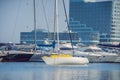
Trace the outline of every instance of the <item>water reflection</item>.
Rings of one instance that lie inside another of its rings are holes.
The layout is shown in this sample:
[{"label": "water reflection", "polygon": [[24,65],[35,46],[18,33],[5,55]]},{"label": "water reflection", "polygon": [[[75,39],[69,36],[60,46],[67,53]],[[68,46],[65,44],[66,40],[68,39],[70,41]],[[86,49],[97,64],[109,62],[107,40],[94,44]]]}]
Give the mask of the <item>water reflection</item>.
[{"label": "water reflection", "polygon": [[79,70],[65,69],[59,69],[55,71],[54,71],[52,76],[56,75],[53,80],[88,80],[88,71],[86,70]]},{"label": "water reflection", "polygon": [[[43,76],[42,80],[120,80],[120,71],[106,71],[92,70],[86,70],[78,69],[80,70],[76,69],[77,70],[69,69],[63,69],[61,68],[56,70],[53,72],[48,73],[50,72],[43,72],[44,74],[43,73],[44,77]],[[48,76],[46,78],[46,75],[50,75]]]},{"label": "water reflection", "polygon": [[[120,80],[120,70],[112,69],[111,70],[97,69],[91,68],[94,66],[92,65],[85,66],[71,67],[63,67],[49,66],[43,63],[13,63],[11,64],[8,63],[4,64],[0,64],[0,80]],[[104,65],[103,63],[103,67],[104,69]],[[119,65],[118,67],[120,67]]]}]

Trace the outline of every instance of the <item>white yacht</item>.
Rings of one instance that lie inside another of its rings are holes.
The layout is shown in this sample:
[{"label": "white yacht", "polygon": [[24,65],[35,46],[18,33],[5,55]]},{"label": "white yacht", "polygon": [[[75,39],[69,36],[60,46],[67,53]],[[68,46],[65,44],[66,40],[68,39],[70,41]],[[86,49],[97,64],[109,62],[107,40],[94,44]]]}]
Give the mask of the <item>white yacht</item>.
[{"label": "white yacht", "polygon": [[[82,51],[83,52],[87,52],[88,54],[88,58],[90,62],[120,62],[120,55],[119,55],[115,53],[109,53],[104,51],[100,48],[96,46],[79,46],[78,50]],[[100,56],[95,56],[95,55],[99,55]],[[78,54],[77,55],[78,57]],[[93,56],[93,54],[94,54],[94,55]]]},{"label": "white yacht", "polygon": [[[64,44],[59,44],[59,50],[58,52],[56,47],[54,53],[51,53],[54,51],[47,52],[52,54],[49,56],[45,56],[41,58],[47,63],[45,64],[54,65],[85,65],[89,63],[89,59],[88,61],[87,57],[78,56],[80,57],[76,56],[73,55],[73,54],[73,50],[71,44],[72,43],[62,43]],[[77,51],[74,52],[75,53],[77,53]],[[80,52],[79,50],[78,52]],[[75,46],[74,47],[75,49]]]}]

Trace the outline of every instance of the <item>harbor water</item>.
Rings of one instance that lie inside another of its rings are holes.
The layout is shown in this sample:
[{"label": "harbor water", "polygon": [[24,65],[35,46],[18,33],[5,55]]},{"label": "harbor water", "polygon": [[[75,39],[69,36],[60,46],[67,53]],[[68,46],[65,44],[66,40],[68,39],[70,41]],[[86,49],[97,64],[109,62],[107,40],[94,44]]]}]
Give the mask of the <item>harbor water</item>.
[{"label": "harbor water", "polygon": [[74,66],[51,66],[44,64],[46,63],[40,62],[1,62],[0,65],[0,80],[120,80],[120,63],[89,63],[88,65]]}]

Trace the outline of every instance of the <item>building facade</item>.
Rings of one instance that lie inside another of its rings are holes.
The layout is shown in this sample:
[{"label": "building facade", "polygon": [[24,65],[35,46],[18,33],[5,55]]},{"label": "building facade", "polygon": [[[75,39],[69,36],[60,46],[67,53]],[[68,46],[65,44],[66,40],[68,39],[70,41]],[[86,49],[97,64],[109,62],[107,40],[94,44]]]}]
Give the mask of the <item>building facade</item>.
[{"label": "building facade", "polygon": [[112,17],[111,22],[111,41],[114,42],[120,42],[120,1],[113,1],[115,2],[111,2],[113,3],[112,6],[112,16],[111,19]]},{"label": "building facade", "polygon": [[[80,23],[85,25],[92,30],[90,34],[94,33],[96,34],[96,38],[98,39],[94,40],[95,41],[103,43],[119,43],[120,41],[120,1],[109,1],[93,2],[85,2],[82,0],[70,0],[70,4],[69,8],[70,6],[69,13],[69,19],[71,30],[75,32],[79,32],[81,35],[82,30],[80,25],[77,27],[79,27],[79,31],[73,27],[76,27],[72,25],[73,20],[76,21],[79,21]],[[88,34],[86,33],[82,34],[85,36],[82,37],[80,34],[79,37],[85,41],[87,40],[83,38],[85,37],[86,36],[87,38]],[[91,36],[90,38],[89,36],[87,41],[91,43]],[[89,32],[91,31],[88,29],[88,33]],[[72,20],[70,19],[74,19]]]},{"label": "building facade", "polygon": [[[54,38],[54,32],[51,32],[49,33],[45,31],[41,30],[37,30],[37,32],[36,37],[37,35],[36,42],[38,44],[43,44],[46,39],[48,39],[49,42],[53,42]],[[20,35],[20,43],[24,43],[25,41],[25,43],[34,44],[34,40],[35,42],[34,37],[34,31],[30,31],[32,32],[21,32]],[[60,42],[70,42],[70,38],[68,32],[62,32],[58,34],[60,35],[59,36]],[[70,33],[72,37],[72,41],[74,45],[75,44],[79,42],[79,37],[77,33]]]},{"label": "building facade", "polygon": [[70,22],[70,28],[72,31],[73,32],[77,32],[79,36],[79,42],[83,43],[87,45],[92,44],[98,44],[99,42],[99,32],[95,30],[91,27],[87,27],[86,24],[82,24],[78,21],[76,21],[73,19],[71,19]]}]

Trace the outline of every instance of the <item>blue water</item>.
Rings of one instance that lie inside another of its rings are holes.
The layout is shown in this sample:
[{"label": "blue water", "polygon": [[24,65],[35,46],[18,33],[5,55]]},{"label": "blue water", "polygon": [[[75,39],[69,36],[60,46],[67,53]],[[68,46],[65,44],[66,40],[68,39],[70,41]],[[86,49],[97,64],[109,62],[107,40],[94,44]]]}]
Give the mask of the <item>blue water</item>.
[{"label": "blue water", "polygon": [[91,63],[87,65],[83,66],[51,66],[44,64],[46,63],[36,62],[6,62],[2,63],[1,61],[0,66],[0,80],[120,80],[120,63]]}]

